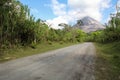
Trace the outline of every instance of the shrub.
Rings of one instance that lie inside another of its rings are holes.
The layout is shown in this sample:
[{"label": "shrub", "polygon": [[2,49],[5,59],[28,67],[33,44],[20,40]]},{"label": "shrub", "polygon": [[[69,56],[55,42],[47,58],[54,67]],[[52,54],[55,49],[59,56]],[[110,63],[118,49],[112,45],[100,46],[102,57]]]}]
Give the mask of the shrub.
[{"label": "shrub", "polygon": [[50,41],[47,42],[49,43],[47,44],[52,45],[52,42]]},{"label": "shrub", "polygon": [[33,49],[36,49],[36,45],[37,44],[33,43],[29,46]]},{"label": "shrub", "polygon": [[63,44],[65,42],[61,41],[60,40],[60,44]]}]

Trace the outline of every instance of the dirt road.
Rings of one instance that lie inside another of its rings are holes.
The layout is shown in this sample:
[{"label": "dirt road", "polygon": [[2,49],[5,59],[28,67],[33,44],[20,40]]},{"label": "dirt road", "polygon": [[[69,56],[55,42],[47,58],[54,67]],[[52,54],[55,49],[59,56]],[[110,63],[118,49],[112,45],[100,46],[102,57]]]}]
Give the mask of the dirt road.
[{"label": "dirt road", "polygon": [[0,80],[95,80],[94,75],[94,71],[95,53],[95,49],[93,44],[91,43],[84,43],[76,45],[75,45],[68,47],[52,51],[44,53],[44,54],[35,55],[19,59],[15,60],[0,64]]}]

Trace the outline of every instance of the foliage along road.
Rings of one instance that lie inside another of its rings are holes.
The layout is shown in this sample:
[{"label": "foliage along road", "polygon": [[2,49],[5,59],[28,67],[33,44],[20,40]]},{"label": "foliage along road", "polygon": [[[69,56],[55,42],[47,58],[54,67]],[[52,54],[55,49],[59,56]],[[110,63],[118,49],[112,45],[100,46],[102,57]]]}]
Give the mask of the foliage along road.
[{"label": "foliage along road", "polygon": [[95,80],[94,73],[95,54],[95,48],[93,44],[94,43],[83,43],[81,44],[75,45],[68,47],[52,51],[44,53],[45,54],[40,54],[27,57],[15,60],[0,64],[0,80]]}]

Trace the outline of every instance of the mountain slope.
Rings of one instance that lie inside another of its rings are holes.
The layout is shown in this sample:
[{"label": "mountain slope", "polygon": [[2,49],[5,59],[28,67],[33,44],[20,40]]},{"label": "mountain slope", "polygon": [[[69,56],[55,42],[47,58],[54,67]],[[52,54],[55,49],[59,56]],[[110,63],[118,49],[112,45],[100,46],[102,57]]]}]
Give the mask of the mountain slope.
[{"label": "mountain slope", "polygon": [[82,19],[77,21],[77,22],[78,23],[73,26],[81,29],[85,32],[87,33],[99,30],[105,29],[105,28],[101,23],[94,19],[88,16],[87,16],[83,18]]}]

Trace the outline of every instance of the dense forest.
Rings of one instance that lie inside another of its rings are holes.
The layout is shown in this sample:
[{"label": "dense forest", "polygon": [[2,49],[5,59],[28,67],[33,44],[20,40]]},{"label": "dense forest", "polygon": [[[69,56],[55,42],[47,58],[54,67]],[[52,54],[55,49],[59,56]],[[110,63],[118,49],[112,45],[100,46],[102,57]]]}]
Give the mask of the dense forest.
[{"label": "dense forest", "polygon": [[[4,49],[14,48],[14,46],[20,46],[18,45],[24,46],[28,46],[32,45],[33,46],[37,44],[44,43],[42,42],[50,44],[53,42],[58,42],[62,43],[69,42],[81,42],[88,41],[106,43],[115,41],[119,41],[120,39],[120,22],[119,13],[115,14],[117,15],[113,17],[111,17],[111,19],[107,25],[105,25],[106,27],[106,29],[90,33],[86,33],[79,29],[71,27],[71,26],[66,24],[63,29],[58,29],[58,30],[50,28],[44,21],[40,19],[36,20],[34,16],[32,15],[30,15],[30,10],[28,6],[27,5],[23,5],[20,1],[14,0],[1,0],[0,3],[0,50],[1,50],[0,52],[4,51]],[[60,27],[60,24],[59,25]]]}]

